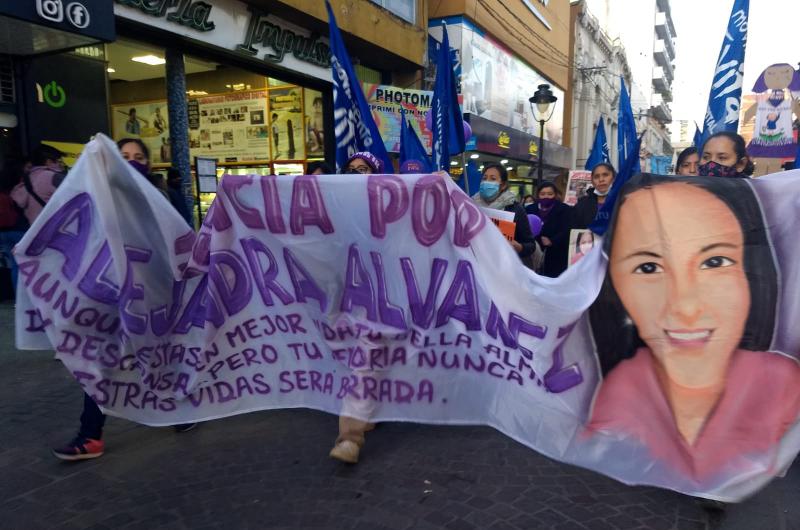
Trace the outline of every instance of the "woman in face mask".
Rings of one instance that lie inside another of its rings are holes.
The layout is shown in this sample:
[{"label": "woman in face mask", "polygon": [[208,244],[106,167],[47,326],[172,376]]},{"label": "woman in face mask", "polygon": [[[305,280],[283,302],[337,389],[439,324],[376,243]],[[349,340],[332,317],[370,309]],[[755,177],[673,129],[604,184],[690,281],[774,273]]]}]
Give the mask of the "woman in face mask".
[{"label": "woman in face mask", "polygon": [[515,230],[514,239],[510,243],[521,259],[529,257],[535,250],[535,242],[525,210],[514,193],[508,189],[508,175],[506,169],[500,164],[490,163],[485,166],[479,190],[472,198],[476,204],[482,207],[506,211],[514,213]]},{"label": "woman in face mask", "polygon": [[544,262],[540,271],[542,275],[550,277],[558,277],[567,267],[571,208],[561,201],[559,191],[552,182],[544,181],[537,186],[536,197],[536,203],[525,211],[537,215],[543,222],[542,229],[537,241],[545,252]]},{"label": "woman in face mask", "polygon": [[700,176],[708,176],[742,178],[749,178],[754,173],[754,164],[747,155],[745,141],[739,134],[723,131],[712,135],[704,143],[698,172]]},{"label": "woman in face mask", "polygon": [[593,168],[591,177],[592,185],[585,196],[580,198],[574,208],[572,214],[572,229],[587,229],[594,219],[600,206],[604,203],[616,176],[616,171],[612,165],[604,162],[598,164]]},{"label": "woman in face mask", "polygon": [[165,185],[162,178],[158,178],[151,174],[150,155],[149,150],[142,140],[134,138],[126,138],[118,141],[117,145],[123,157],[133,168],[147,179],[169,201],[169,196]]}]

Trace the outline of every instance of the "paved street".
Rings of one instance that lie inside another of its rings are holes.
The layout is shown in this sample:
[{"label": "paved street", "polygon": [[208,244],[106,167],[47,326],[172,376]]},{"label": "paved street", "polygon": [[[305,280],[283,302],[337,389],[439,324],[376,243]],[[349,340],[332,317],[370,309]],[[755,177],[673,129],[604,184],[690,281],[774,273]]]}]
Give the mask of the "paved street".
[{"label": "paved street", "polygon": [[420,529],[707,529],[800,529],[800,471],[796,468],[748,501],[728,507],[725,512],[708,511],[692,498],[654,488],[628,487],[600,475],[547,459],[488,428],[433,427],[408,424],[385,424],[370,435],[359,466],[343,466],[326,457],[336,433],[336,418],[326,414],[302,410],[255,413],[205,424],[193,431],[180,435],[167,428],[148,428],[112,418],[106,431],[107,453],[101,459],[75,464],[61,462],[50,456],[49,446],[67,441],[76,430],[82,393],[63,367],[47,352],[18,352],[13,347],[12,305],[0,304],[0,418],[3,440],[0,450],[0,527],[7,529],[295,528]]}]

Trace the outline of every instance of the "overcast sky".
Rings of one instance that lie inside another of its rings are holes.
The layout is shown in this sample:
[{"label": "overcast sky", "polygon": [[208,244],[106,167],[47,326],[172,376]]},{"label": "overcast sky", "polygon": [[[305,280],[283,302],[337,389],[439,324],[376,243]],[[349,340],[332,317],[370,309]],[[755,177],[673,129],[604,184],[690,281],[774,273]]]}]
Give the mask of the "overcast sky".
[{"label": "overcast sky", "polygon": [[[706,108],[713,72],[734,0],[671,0],[670,4],[677,33],[675,65],[676,69],[673,91],[674,100],[671,106],[674,120],[688,119],[701,123]],[[775,63],[790,63],[796,68],[800,58],[800,0],[751,0],[744,76],[743,93],[750,93],[753,85],[759,74],[768,66]]]}]

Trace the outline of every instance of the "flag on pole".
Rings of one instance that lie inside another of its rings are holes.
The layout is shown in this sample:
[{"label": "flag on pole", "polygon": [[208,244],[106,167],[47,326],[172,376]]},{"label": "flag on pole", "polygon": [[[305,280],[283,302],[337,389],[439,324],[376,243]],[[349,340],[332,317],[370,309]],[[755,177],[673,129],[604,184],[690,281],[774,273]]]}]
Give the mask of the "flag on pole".
[{"label": "flag on pole", "polygon": [[634,141],[633,149],[636,156],[629,156],[621,167],[602,206],[598,208],[595,218],[589,227],[593,232],[599,235],[603,235],[608,228],[614,208],[617,197],[621,189],[628,180],[633,176],[640,173],[639,152],[644,133]]},{"label": "flag on pole", "polygon": [[449,40],[446,24],[442,23],[443,36],[437,59],[436,75],[431,108],[433,141],[432,156],[433,169],[448,171],[450,156],[464,152],[465,146],[463,119],[457,96],[456,85],[450,53]]},{"label": "flag on pole", "polygon": [[749,0],[734,0],[733,6],[715,69],[706,112],[701,140],[700,149],[705,139],[718,132],[723,131],[737,132],[741,100],[749,8]]},{"label": "flag on pole", "polygon": [[415,160],[420,161],[424,168],[424,172],[432,172],[432,167],[431,162],[426,152],[424,147],[412,126],[409,125],[403,112],[401,120],[400,151],[399,156],[401,167],[404,162],[411,160]]},{"label": "flag on pole", "polygon": [[592,149],[586,162],[585,169],[590,171],[598,164],[602,162],[609,163],[610,159],[607,138],[604,125],[604,121],[601,115],[599,119]]},{"label": "flag on pole", "polygon": [[800,169],[800,139],[798,142],[798,146],[794,163],[794,169]]},{"label": "flag on pole", "polygon": [[696,131],[695,131],[693,139],[693,146],[697,148],[698,150],[702,149],[702,133],[700,129],[695,122]]},{"label": "flag on pole", "polygon": [[624,168],[629,157],[633,157],[634,166],[632,167],[633,175],[641,172],[639,160],[639,148],[636,147],[637,141],[637,137],[636,122],[633,114],[630,97],[625,85],[624,79],[620,75],[620,91],[618,115],[618,143],[617,147],[618,151],[618,168]]},{"label": "flag on pole", "polygon": [[352,154],[362,151],[369,151],[383,163],[384,171],[390,172],[393,166],[368,105],[346,49],[330,3],[326,0],[326,6],[329,18],[331,61],[333,84],[334,113],[337,169],[341,169]]}]

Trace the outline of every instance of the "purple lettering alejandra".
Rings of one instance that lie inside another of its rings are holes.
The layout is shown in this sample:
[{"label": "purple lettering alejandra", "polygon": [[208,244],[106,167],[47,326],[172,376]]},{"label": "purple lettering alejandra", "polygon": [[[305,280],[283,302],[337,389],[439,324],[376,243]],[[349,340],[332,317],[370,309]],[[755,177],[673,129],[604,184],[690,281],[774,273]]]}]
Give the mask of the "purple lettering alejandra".
[{"label": "purple lettering alejandra", "polygon": [[64,257],[64,262],[61,271],[68,280],[73,280],[79,270],[92,228],[93,220],[92,214],[94,206],[90,195],[85,192],[75,196],[58,209],[46,222],[36,235],[25,251],[25,256],[41,256],[46,249],[51,248],[60,252]]}]

